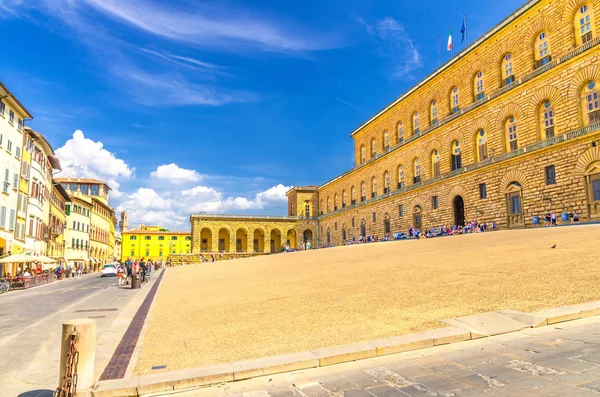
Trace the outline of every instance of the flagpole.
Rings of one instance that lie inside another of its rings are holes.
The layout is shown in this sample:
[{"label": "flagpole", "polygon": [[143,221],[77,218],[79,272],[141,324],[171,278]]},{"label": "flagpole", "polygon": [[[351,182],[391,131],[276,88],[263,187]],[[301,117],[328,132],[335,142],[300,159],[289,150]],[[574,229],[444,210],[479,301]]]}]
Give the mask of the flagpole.
[{"label": "flagpole", "polygon": [[469,44],[468,35],[468,29],[467,18],[467,14],[464,14],[465,31],[466,43],[467,48]]},{"label": "flagpole", "polygon": [[[451,54],[451,59],[453,56],[453,41],[452,39]],[[452,36],[452,25],[450,25],[450,36]]]},{"label": "flagpole", "polygon": [[441,46],[441,39],[439,35],[438,37],[438,68],[440,67],[441,63],[440,59],[441,55],[440,56]]}]

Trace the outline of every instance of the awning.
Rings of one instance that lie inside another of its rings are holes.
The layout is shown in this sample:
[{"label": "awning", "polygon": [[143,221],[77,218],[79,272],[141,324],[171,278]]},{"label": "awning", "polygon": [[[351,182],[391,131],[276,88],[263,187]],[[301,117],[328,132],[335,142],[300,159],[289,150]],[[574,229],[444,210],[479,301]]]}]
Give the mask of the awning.
[{"label": "awning", "polygon": [[1,259],[0,258],[0,263],[20,263],[33,262],[37,261],[37,257],[29,255],[21,254],[14,254]]}]

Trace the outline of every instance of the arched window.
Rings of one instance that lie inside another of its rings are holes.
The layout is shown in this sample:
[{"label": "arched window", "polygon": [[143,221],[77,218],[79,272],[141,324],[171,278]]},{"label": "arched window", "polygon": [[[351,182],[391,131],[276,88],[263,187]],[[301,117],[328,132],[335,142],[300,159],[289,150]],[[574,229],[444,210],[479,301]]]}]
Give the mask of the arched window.
[{"label": "arched window", "polygon": [[386,171],[384,173],[384,194],[386,194],[390,192],[390,180],[389,173],[390,172]]},{"label": "arched window", "polygon": [[434,150],[431,154],[431,173],[434,178],[439,176],[440,175],[439,154],[438,150]]},{"label": "arched window", "polygon": [[388,151],[390,146],[389,135],[388,131],[386,130],[385,130],[383,135],[383,139],[385,151]]},{"label": "arched window", "polygon": [[401,163],[398,167],[398,189],[400,189],[404,188],[405,177],[404,172],[404,168],[402,164]]},{"label": "arched window", "polygon": [[366,150],[364,145],[361,145],[360,150],[360,163],[362,164],[366,162]]},{"label": "arched window", "polygon": [[344,208],[346,207],[347,199],[347,195],[346,190],[343,190],[342,193],[342,208]]},{"label": "arched window", "polygon": [[404,140],[404,136],[403,123],[400,121],[397,126],[397,139],[399,144],[402,144]]},{"label": "arched window", "polygon": [[361,202],[366,200],[367,191],[366,184],[364,181],[362,182],[361,183]]},{"label": "arched window", "polygon": [[505,131],[507,139],[508,145],[508,150],[511,151],[518,149],[517,123],[514,117],[512,116],[507,119],[505,126]]},{"label": "arched window", "polygon": [[486,133],[484,129],[482,129],[477,132],[476,139],[477,149],[478,161],[482,161],[487,159],[488,157],[487,144],[487,137]]},{"label": "arched window", "polygon": [[504,55],[501,66],[502,86],[508,85],[514,82],[515,78],[514,75],[513,66],[512,53],[508,53]]},{"label": "arched window", "polygon": [[477,101],[483,99],[485,95],[484,88],[484,82],[483,73],[484,72],[480,71],[476,73],[474,80],[473,87],[475,94],[475,101]]},{"label": "arched window", "polygon": [[346,242],[345,241],[347,240],[346,227],[344,223],[342,226],[342,241]]},{"label": "arched window", "polygon": [[309,201],[305,201],[304,204],[305,219],[306,217],[307,219],[311,217],[310,206],[310,205]]},{"label": "arched window", "polygon": [[462,167],[461,150],[460,142],[457,140],[452,143],[451,148],[451,169],[454,170],[460,169]]},{"label": "arched window", "polygon": [[354,186],[351,186],[351,205],[355,205],[356,203],[356,191]]},{"label": "arched window", "polygon": [[415,158],[413,164],[413,183],[417,183],[421,182],[421,177],[420,162],[418,158]]},{"label": "arched window", "polygon": [[374,198],[377,196],[377,182],[376,177],[372,177],[372,181],[371,179],[372,185],[372,192],[371,197]]},{"label": "arched window", "polygon": [[585,178],[588,191],[588,212],[590,219],[596,220],[600,218],[600,162],[596,161],[588,166],[584,173]]},{"label": "arched window", "polygon": [[419,129],[419,116],[418,112],[414,112],[413,117],[413,134],[419,134],[420,130]]},{"label": "arched window", "polygon": [[334,204],[333,202],[334,207],[334,211],[337,211],[338,209],[338,196],[336,192],[334,195]]},{"label": "arched window", "polygon": [[430,105],[430,121],[431,125],[437,125],[438,121],[438,108],[436,100],[433,100]]},{"label": "arched window", "polygon": [[591,7],[587,5],[582,5],[576,14],[574,19],[576,35],[576,44],[581,45],[591,41],[594,35],[594,20],[593,11]]},{"label": "arched window", "polygon": [[541,139],[546,139],[551,138],[555,136],[555,132],[554,130],[555,126],[554,121],[554,110],[551,101],[547,99],[540,107],[540,111],[539,118],[541,125]]},{"label": "arched window", "polygon": [[450,94],[450,105],[451,113],[457,113],[459,110],[459,93],[458,86],[457,88],[456,86],[451,89]]},{"label": "arched window", "polygon": [[590,81],[584,86],[582,98],[583,109],[584,125],[594,124],[600,122],[600,96],[598,84],[596,81]]},{"label": "arched window", "polygon": [[330,213],[331,211],[331,202],[330,197],[327,197],[327,213]]},{"label": "arched window", "polygon": [[324,201],[322,198],[320,201],[320,215],[323,215],[324,213]]},{"label": "arched window", "polygon": [[376,138],[372,138],[371,143],[371,148],[372,158],[377,156],[376,155],[377,151]]},{"label": "arched window", "polygon": [[548,64],[551,60],[549,44],[546,32],[542,32],[538,34],[535,42],[534,51],[535,64],[534,67],[536,69],[544,65]]}]

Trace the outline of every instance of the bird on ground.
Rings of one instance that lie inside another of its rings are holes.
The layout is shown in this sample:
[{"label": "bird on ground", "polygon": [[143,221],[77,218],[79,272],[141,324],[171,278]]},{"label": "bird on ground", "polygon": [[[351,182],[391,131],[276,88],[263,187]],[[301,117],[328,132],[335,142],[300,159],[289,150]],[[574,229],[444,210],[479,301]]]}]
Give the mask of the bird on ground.
[{"label": "bird on ground", "polygon": [[552,249],[556,248],[556,244],[555,244],[551,247]]}]

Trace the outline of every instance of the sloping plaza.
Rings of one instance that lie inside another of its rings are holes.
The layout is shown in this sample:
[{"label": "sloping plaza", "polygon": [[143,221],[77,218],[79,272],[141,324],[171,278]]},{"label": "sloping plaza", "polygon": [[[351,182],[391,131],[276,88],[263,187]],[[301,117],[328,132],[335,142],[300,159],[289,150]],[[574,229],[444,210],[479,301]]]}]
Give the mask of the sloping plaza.
[{"label": "sloping plaza", "polygon": [[600,260],[598,246],[599,224],[568,227],[501,231],[430,239],[366,244],[209,263],[167,269],[152,309],[135,370],[138,375],[151,373],[154,366],[164,366],[166,371],[239,361],[411,333],[446,326],[439,320],[495,310],[509,309],[530,312],[600,300],[598,264]]}]

